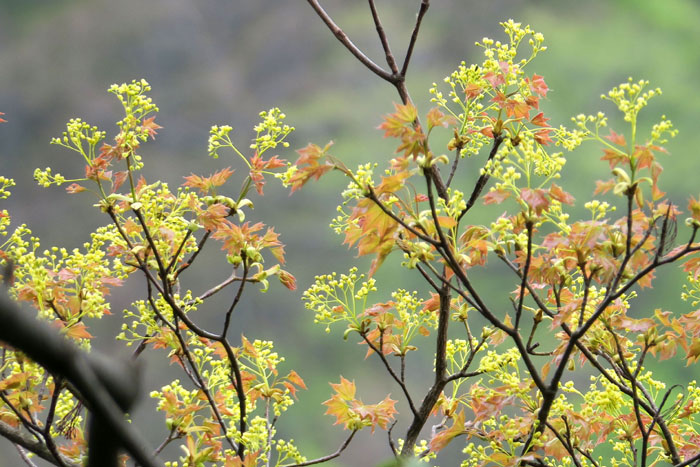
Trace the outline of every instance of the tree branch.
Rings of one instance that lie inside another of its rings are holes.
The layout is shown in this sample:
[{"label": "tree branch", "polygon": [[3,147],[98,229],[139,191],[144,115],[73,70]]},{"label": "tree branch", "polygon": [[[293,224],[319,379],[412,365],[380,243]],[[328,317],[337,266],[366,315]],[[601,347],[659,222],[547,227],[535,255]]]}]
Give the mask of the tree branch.
[{"label": "tree branch", "polygon": [[392,82],[392,74],[383,69],[367,56],[351,41],[347,35],[333,20],[323,8],[317,0],[307,0],[310,5],[331,31],[338,40],[363,64],[371,71],[386,81]]},{"label": "tree branch", "polygon": [[357,430],[353,430],[349,436],[336,451],[332,454],[322,457],[308,461],[296,464],[288,464],[281,467],[302,467],[321,463],[326,462],[335,458],[339,457],[341,453],[345,450],[357,432]]},{"label": "tree branch", "polygon": [[[42,459],[54,464],[57,464],[55,458],[45,445],[31,436],[24,432],[7,424],[7,423],[0,421],[0,436],[4,437],[16,445],[20,446],[36,455]],[[72,467],[81,467],[81,464],[72,462],[66,458],[62,456],[60,461],[67,466]]]}]

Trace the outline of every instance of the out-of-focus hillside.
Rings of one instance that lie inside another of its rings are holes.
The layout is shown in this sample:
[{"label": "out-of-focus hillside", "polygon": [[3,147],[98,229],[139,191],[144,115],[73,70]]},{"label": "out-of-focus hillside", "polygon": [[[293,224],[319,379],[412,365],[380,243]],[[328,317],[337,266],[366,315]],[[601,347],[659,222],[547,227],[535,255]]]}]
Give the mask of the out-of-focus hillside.
[{"label": "out-of-focus hillside", "polygon": [[[120,104],[105,90],[112,84],[145,77],[153,86],[152,96],[161,109],[156,121],[163,127],[155,141],[142,146],[147,179],[164,179],[174,186],[192,172],[207,174],[238,162],[235,158],[214,160],[206,156],[207,133],[212,124],[232,124],[236,143],[246,148],[259,111],[278,105],[297,129],[291,140],[293,148],[335,140],[334,154],[350,163],[390,159],[394,147],[374,129],[399,97],[345,51],[304,0],[0,0],[0,108],[8,122],[0,126],[0,172],[19,184],[6,204],[16,222],[27,222],[45,245],[80,246],[88,237],[88,231],[103,223],[89,196],[70,196],[61,189],[36,187],[31,178],[35,168],[49,166],[67,176],[81,176],[82,166],[72,153],[48,144],[51,137],[60,135],[68,118],[80,117],[110,132],[120,117]],[[598,96],[629,77],[647,78],[665,94],[650,106],[649,119],[666,114],[681,132],[668,146],[666,189],[685,208],[684,193],[698,194],[699,146],[700,6],[692,0],[494,0],[490,1],[434,0],[426,17],[408,79],[409,90],[423,112],[429,109],[428,87],[450,73],[460,61],[479,62],[483,59],[474,42],[485,36],[503,38],[499,22],[512,17],[544,33],[549,50],[535,61],[531,70],[543,75],[552,90],[546,106],[555,124],[568,124],[572,114],[602,110],[613,115],[613,108]],[[339,375],[358,379],[361,391],[381,393],[394,390],[375,361],[361,361],[362,349],[312,326],[313,317],[304,309],[299,297],[315,274],[347,270],[352,262],[367,266],[365,259],[355,260],[328,227],[338,202],[337,175],[291,196],[270,180],[266,198],[256,200],[255,218],[276,226],[288,248],[288,267],[299,279],[299,291],[272,290],[266,295],[251,294],[242,308],[234,332],[274,340],[290,367],[299,370],[310,388],[290,412],[293,418],[279,429],[294,429],[296,442],[311,456],[332,452],[344,434],[338,429],[317,429],[330,424],[319,403],[329,397],[328,380],[337,381]],[[322,3],[353,40],[378,62],[384,63],[366,2],[351,0],[327,0]],[[377,0],[395,54],[403,56],[419,0]],[[590,196],[596,178],[607,178],[606,167],[595,150],[584,147],[571,156],[564,184],[574,184],[576,197]],[[384,438],[375,441],[366,433],[336,465],[359,466],[388,455]],[[388,263],[377,279],[388,287],[414,288],[415,278]],[[670,294],[643,305],[669,307],[678,301],[678,274],[656,284]],[[116,293],[113,309],[117,314],[141,293],[137,286]],[[155,446],[165,431],[158,417],[142,431],[154,434],[149,441]],[[191,287],[200,291],[217,280],[199,273]],[[212,274],[226,274],[224,261],[211,254]],[[96,348],[113,349],[114,341],[106,338],[94,342]],[[147,384],[163,384],[169,375],[157,375]],[[148,415],[154,404],[145,400],[139,410]],[[0,467],[18,465],[9,453]],[[294,159],[293,150],[279,156]]]}]

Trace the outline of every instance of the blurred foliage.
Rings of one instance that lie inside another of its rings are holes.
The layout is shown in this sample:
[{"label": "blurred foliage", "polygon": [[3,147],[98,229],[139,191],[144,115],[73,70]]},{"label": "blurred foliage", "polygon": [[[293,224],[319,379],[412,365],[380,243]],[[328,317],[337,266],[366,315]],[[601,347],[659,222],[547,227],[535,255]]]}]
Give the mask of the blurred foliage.
[{"label": "blurred foliage", "polygon": [[[211,124],[230,123],[240,132],[232,134],[235,141],[248,131],[262,109],[281,106],[298,129],[290,143],[299,149],[309,141],[335,140],[334,153],[351,165],[359,160],[390,158],[394,150],[375,128],[399,97],[348,55],[304,2],[225,0],[3,0],[0,4],[0,108],[8,122],[0,128],[0,173],[19,182],[8,208],[18,222],[26,222],[48,243],[74,247],[85,241],[88,232],[104,220],[78,218],[83,199],[65,197],[57,188],[54,197],[31,182],[34,168],[50,165],[63,173],[63,154],[47,144],[68,119],[79,113],[105,129],[113,119],[112,106],[104,91],[110,84],[143,76],[154,86],[154,99],[161,104],[159,140],[147,148],[149,178],[161,178],[176,186],[191,172],[210,174],[223,165],[206,157],[206,139]],[[679,193],[696,193],[698,165],[695,148],[700,146],[697,112],[700,100],[696,85],[700,64],[700,4],[692,0],[496,0],[487,2],[443,0],[431,4],[408,77],[409,89],[421,110],[428,110],[428,87],[448,74],[462,60],[475,61],[473,43],[485,36],[500,37],[499,21],[512,18],[535,27],[547,37],[549,50],[539,58],[537,73],[545,76],[553,94],[544,104],[554,123],[568,123],[570,116],[604,107],[597,96],[630,75],[664,89],[664,98],[650,106],[649,118],[667,114],[681,132],[668,146],[672,156],[662,164],[675,185],[665,187],[679,204]],[[312,318],[299,301],[271,293],[246,304],[240,332],[262,328],[284,353],[291,367],[317,368],[318,374],[303,374],[310,390],[301,396],[293,423],[296,431],[310,434],[300,442],[312,457],[343,437],[339,430],[315,430],[324,408],[317,404],[329,395],[328,383],[342,366],[344,376],[376,374],[377,394],[390,390],[376,361],[357,366],[353,360],[364,351],[350,343],[331,349],[332,340],[309,330]],[[353,259],[328,226],[339,198],[328,180],[291,197],[271,185],[267,196],[277,201],[255,206],[260,219],[273,219],[288,247],[288,267],[297,275],[300,291],[307,287],[314,275],[331,269],[345,270]],[[328,0],[323,4],[358,45],[379,60],[382,55],[365,1]],[[591,195],[596,177],[606,168],[596,150],[582,148],[563,170],[575,197]],[[403,51],[419,1],[385,0],[377,2],[394,49]],[[679,302],[681,275],[667,274],[656,286],[668,293],[647,305],[669,309]],[[362,460],[389,455],[362,437],[338,465],[365,465]],[[387,289],[415,287],[411,279],[387,263],[380,276]],[[115,297],[114,310],[122,309],[138,291],[127,289]],[[16,465],[8,456],[0,465]]]}]

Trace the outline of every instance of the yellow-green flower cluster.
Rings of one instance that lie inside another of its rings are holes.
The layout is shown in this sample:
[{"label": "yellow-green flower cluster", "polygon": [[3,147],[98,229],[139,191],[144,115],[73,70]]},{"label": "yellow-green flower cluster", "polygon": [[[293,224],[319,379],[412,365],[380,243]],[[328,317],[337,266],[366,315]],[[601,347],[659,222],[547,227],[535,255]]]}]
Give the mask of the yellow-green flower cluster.
[{"label": "yellow-green flower cluster", "polygon": [[134,80],[129,84],[123,83],[119,85],[115,84],[111,85],[108,91],[116,96],[124,108],[125,114],[125,118],[116,123],[122,132],[123,141],[127,146],[138,147],[138,140],[145,141],[149,135],[148,129],[144,128],[140,124],[144,118],[150,114],[159,110],[150,97],[144,94],[151,91],[151,87],[145,79]]},{"label": "yellow-green flower cluster", "polygon": [[700,276],[696,276],[691,272],[687,277],[687,282],[689,283],[683,285],[683,291],[680,297],[685,301],[689,301],[693,307],[697,307],[700,303]]},{"label": "yellow-green flower cluster", "polygon": [[591,220],[595,221],[603,219],[607,214],[616,210],[616,206],[612,206],[607,202],[602,202],[598,200],[592,200],[584,204],[584,207],[590,211],[591,211]]},{"label": "yellow-green flower cluster", "polygon": [[274,436],[276,430],[272,427],[270,427],[267,418],[256,416],[250,420],[247,430],[242,437],[238,437],[237,441],[241,441],[246,447],[246,454],[257,452],[259,461],[264,465],[267,463],[269,454],[271,447],[268,443],[269,435]]},{"label": "yellow-green flower cluster", "polygon": [[591,376],[592,383],[587,392],[583,394],[584,400],[587,406],[595,413],[605,412],[612,415],[620,414],[630,403],[624,394],[612,383],[602,376]]},{"label": "yellow-green flower cluster", "polygon": [[99,130],[97,126],[92,126],[85,122],[79,118],[71,118],[66,126],[66,131],[63,132],[61,138],[51,138],[51,144],[55,144],[77,152],[82,155],[86,162],[90,162],[95,158],[97,145],[105,137],[106,132]]},{"label": "yellow-green flower cluster", "polygon": [[44,187],[48,187],[54,184],[57,186],[59,186],[67,181],[64,176],[58,173],[54,174],[53,175],[51,167],[47,167],[47,168],[43,170],[39,169],[40,168],[35,169],[33,176],[38,185]]},{"label": "yellow-green flower cluster", "polygon": [[275,445],[275,448],[278,453],[278,458],[275,467],[292,462],[296,464],[302,463],[307,461],[307,458],[301,454],[295,444],[293,439],[287,440],[280,439],[280,440],[273,441]]},{"label": "yellow-green flower cluster", "polygon": [[350,213],[346,212],[345,211],[342,205],[335,208],[339,214],[333,218],[329,226],[336,234],[341,235],[345,233],[349,228],[354,228],[358,226],[358,219],[350,220]]},{"label": "yellow-green flower cluster", "polygon": [[346,203],[351,200],[364,198],[367,194],[370,187],[374,187],[373,174],[374,169],[377,167],[377,163],[368,163],[359,165],[357,169],[351,176],[352,179],[349,183],[347,188],[341,194]]},{"label": "yellow-green flower cluster", "polygon": [[646,80],[640,80],[634,83],[630,76],[627,82],[623,83],[609,91],[607,95],[601,95],[601,98],[612,101],[624,115],[624,120],[633,124],[636,122],[636,118],[640,110],[648,104],[649,99],[657,95],[661,95],[661,89],[657,88],[645,91],[646,86],[650,83]]},{"label": "yellow-green flower cluster", "polygon": [[678,134],[678,130],[673,128],[673,125],[671,121],[667,119],[665,115],[662,114],[661,121],[653,125],[651,132],[651,143],[664,144],[668,142],[667,136],[673,138]]},{"label": "yellow-green flower cluster", "polygon": [[218,150],[223,147],[229,147],[236,150],[234,145],[228,134],[234,129],[228,125],[215,125],[211,127],[208,142],[208,154],[215,159],[219,157]]},{"label": "yellow-green flower cluster", "polygon": [[15,186],[15,183],[13,179],[7,178],[3,176],[0,176],[0,199],[7,199],[12,194],[9,190],[10,187]]},{"label": "yellow-green flower cluster", "polygon": [[447,216],[457,219],[462,212],[466,209],[466,202],[464,199],[464,193],[456,189],[449,188],[448,191],[449,200],[447,204],[443,198],[438,198],[438,204],[440,208],[440,211],[444,212]]},{"label": "yellow-green flower cluster", "polygon": [[326,331],[330,332],[330,325],[340,321],[346,321],[353,325],[359,326],[361,318],[359,316],[365,310],[369,293],[376,290],[376,282],[373,278],[363,281],[364,274],[357,275],[357,268],[353,266],[347,274],[338,275],[334,272],[330,274],[316,276],[314,284],[302,294],[306,308],[315,312],[314,322],[326,324]]},{"label": "yellow-green flower cluster", "polygon": [[286,116],[279,108],[273,108],[268,111],[262,111],[259,115],[263,120],[253,128],[256,133],[255,139],[250,148],[255,150],[256,154],[260,155],[269,149],[275,149],[279,143],[285,148],[289,147],[289,143],[283,140],[295,129],[284,123]]}]

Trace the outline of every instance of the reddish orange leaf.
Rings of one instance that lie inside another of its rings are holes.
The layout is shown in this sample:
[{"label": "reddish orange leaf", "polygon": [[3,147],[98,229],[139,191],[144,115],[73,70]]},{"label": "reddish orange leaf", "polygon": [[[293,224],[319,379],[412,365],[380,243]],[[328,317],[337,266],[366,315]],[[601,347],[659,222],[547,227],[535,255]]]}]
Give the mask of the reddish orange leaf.
[{"label": "reddish orange leaf", "polygon": [[523,188],[521,191],[521,199],[534,211],[539,215],[541,212],[549,206],[549,200],[546,195],[545,191],[541,189],[537,189]]},{"label": "reddish orange leaf", "polygon": [[531,123],[535,125],[545,127],[549,126],[547,122],[550,118],[545,118],[543,112],[541,112],[531,119]]},{"label": "reddish orange leaf", "polygon": [[553,182],[549,192],[551,198],[555,199],[564,204],[573,205],[575,200],[573,196],[565,191],[560,187]]},{"label": "reddish orange leaf", "polygon": [[511,193],[503,189],[497,189],[493,188],[483,198],[485,205],[492,204],[500,204],[506,199],[510,197]]},{"label": "reddish orange leaf", "polygon": [[543,77],[533,73],[532,80],[526,79],[527,83],[528,82],[530,89],[533,93],[537,94],[542,97],[546,97],[547,93],[549,89],[545,82]]},{"label": "reddish orange leaf", "polygon": [[148,135],[154,140],[157,133],[156,129],[157,130],[163,127],[155,123],[155,116],[142,120],[142,128],[147,131]]},{"label": "reddish orange leaf", "polygon": [[610,135],[606,136],[605,138],[612,142],[614,144],[621,146],[626,146],[626,140],[623,134],[619,134],[614,131],[615,130],[610,129]]},{"label": "reddish orange leaf", "polygon": [[461,410],[452,417],[453,422],[450,427],[439,432],[431,439],[429,445],[431,451],[436,452],[440,451],[452,441],[456,437],[465,433],[465,413]]}]

